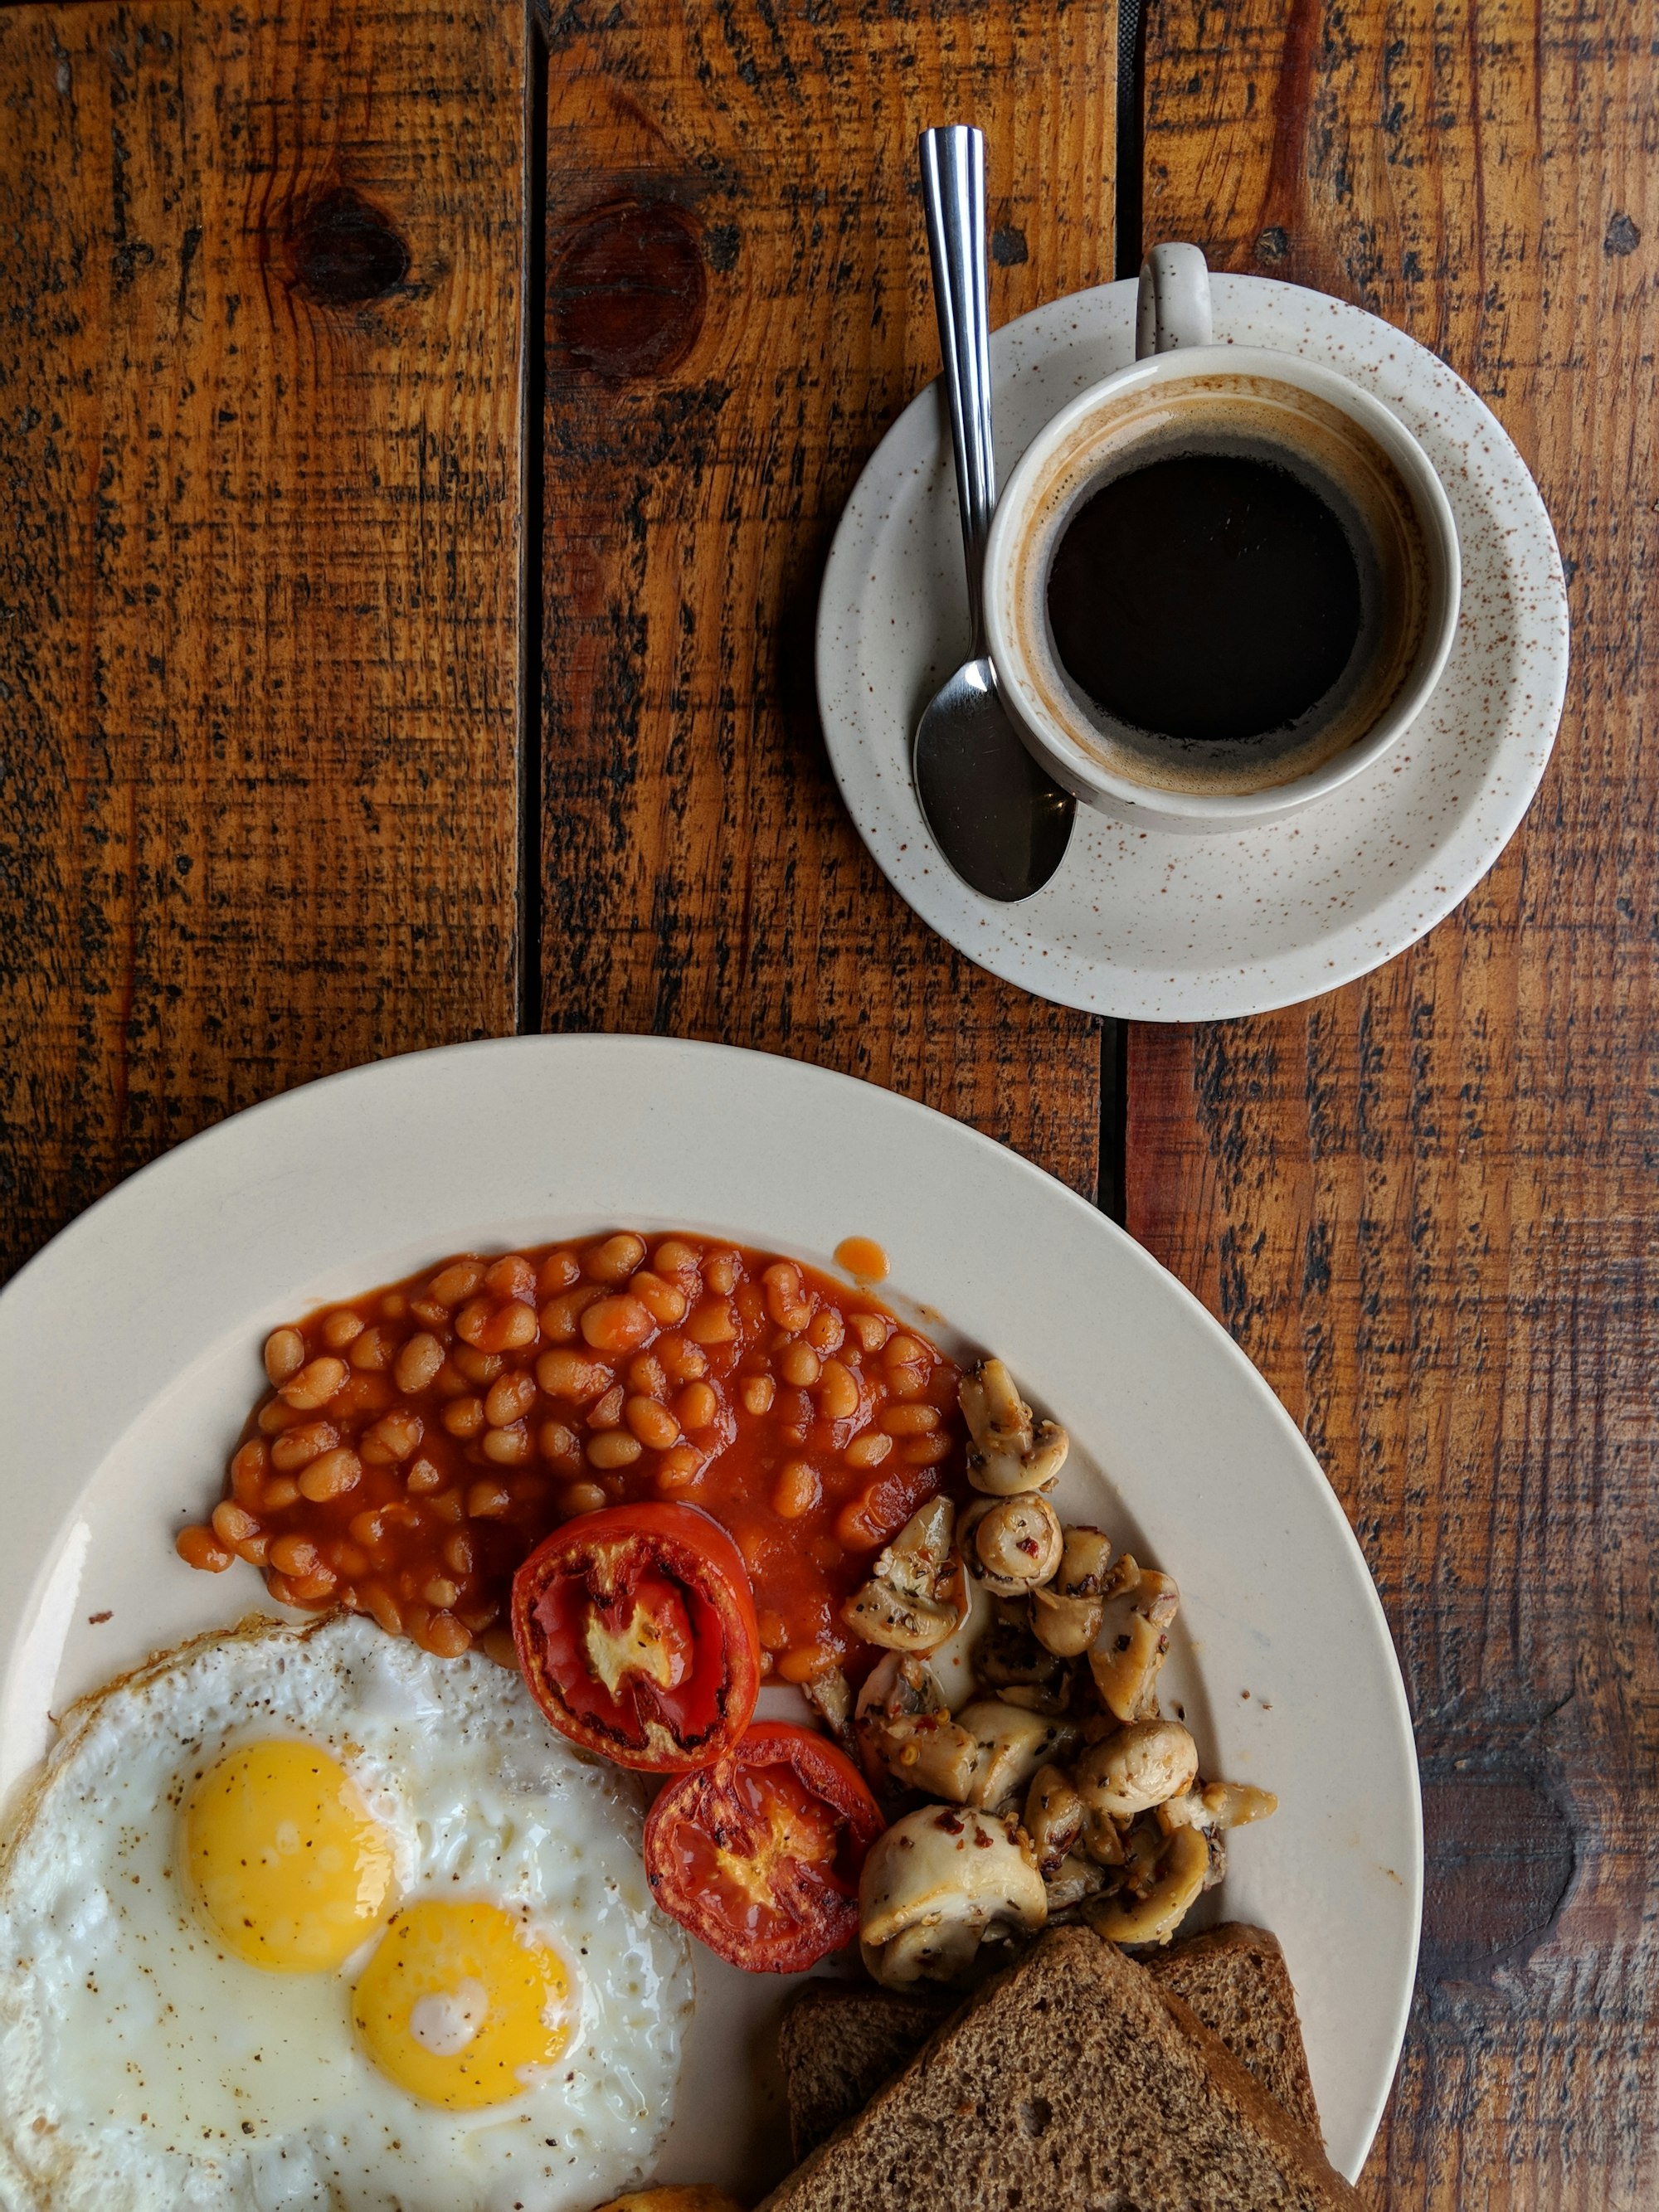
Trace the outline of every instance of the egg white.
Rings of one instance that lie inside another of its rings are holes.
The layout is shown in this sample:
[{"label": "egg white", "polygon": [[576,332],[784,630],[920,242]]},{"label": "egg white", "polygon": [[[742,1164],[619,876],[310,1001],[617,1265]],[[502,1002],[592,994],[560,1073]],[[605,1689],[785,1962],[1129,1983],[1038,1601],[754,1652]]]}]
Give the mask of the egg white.
[{"label": "egg white", "polygon": [[[550,1730],[517,1678],[476,1655],[440,1661],[354,1617],[298,1628],[264,1622],[167,1654],[76,1708],[0,1852],[0,2198],[52,2212],[149,2212],[153,2206],[235,2208],[244,2212],[560,2212],[592,2204],[645,2175],[668,2130],[693,1982],[685,1938],[652,1905],[639,1855],[642,1802],[634,1778],[582,1759]],[[521,1912],[568,1971],[573,2033],[558,2064],[507,2104],[453,2112],[417,2100],[378,2072],[356,2039],[349,1994],[371,1946],[335,1973],[275,1974],[226,1953],[193,1910],[177,1875],[179,1809],[196,1778],[240,1743],[289,1735],[325,1747],[349,1771],[392,1839],[401,1895],[489,1899]]]}]

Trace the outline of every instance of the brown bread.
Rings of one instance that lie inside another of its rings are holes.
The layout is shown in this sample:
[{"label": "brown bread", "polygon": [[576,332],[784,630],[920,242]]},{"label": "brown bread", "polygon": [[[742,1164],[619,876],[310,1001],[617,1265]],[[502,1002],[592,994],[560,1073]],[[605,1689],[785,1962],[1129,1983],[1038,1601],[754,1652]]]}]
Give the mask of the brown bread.
[{"label": "brown bread", "polygon": [[[780,2030],[780,2057],[785,2078],[793,2151],[799,2160],[864,2106],[878,2086],[911,2058],[953,2008],[950,1998],[905,1996],[866,1984],[824,1981],[809,1984],[795,1999]],[[1227,1923],[1179,1942],[1146,1962],[1149,1972],[1178,1996],[1248,2069],[1316,2140],[1322,2134],[1291,1984],[1278,1941],[1266,1931],[1241,1923]]]},{"label": "brown bread", "polygon": [[764,2212],[1318,2212],[1356,2206],[1359,2201],[1307,2136],[1180,1999],[1113,1946],[1082,1929],[1057,1929],[950,2019],[909,2064],[764,2201]]}]

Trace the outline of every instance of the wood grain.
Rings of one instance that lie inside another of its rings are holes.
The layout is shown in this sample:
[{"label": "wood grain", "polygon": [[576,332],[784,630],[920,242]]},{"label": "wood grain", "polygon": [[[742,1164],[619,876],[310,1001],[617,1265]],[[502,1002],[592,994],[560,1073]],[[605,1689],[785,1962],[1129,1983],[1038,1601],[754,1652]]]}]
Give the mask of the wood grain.
[{"label": "wood grain", "polygon": [[524,24],[516,12],[344,0],[250,9],[147,2],[0,11],[0,1273],[130,1169],[211,1120],[311,1075],[398,1049],[514,1025]]},{"label": "wood grain", "polygon": [[1568,560],[1577,637],[1567,717],[1546,787],[1501,865],[1451,920],[1370,981],[1278,1017],[1131,1037],[1129,1223],[1218,1313],[1297,1413],[1342,1496],[1380,1581],[1406,1668],[1424,1766],[1430,1873],[1423,1961],[1401,2079],[1366,2180],[1379,2205],[1629,2211],[1659,2202],[1659,1936],[1650,1903],[1658,1876],[1659,1654],[1654,1630],[1659,1282],[1654,1235],[1659,1085],[1654,661],[1642,651],[1655,552],[1655,65],[1647,18],[1604,0],[1346,0],[1168,2],[1152,16],[1147,76],[1147,234],[1195,239],[1220,266],[1286,276],[1362,301],[1432,345],[1489,400],[1538,474]]},{"label": "wood grain", "polygon": [[1057,9],[1008,0],[822,6],[814,0],[621,0],[613,10],[556,9],[549,62],[544,1025],[666,1030],[771,1048],[865,1075],[976,1123],[1093,1197],[1098,1176],[1100,1060],[1097,1024],[1002,986],[957,956],[898,902],[863,853],[835,791],[817,724],[811,672],[814,599],[834,524],[863,460],[939,361],[915,167],[920,129],[947,118],[981,123],[989,137],[994,320],[1112,274],[1115,10],[1094,0]]}]

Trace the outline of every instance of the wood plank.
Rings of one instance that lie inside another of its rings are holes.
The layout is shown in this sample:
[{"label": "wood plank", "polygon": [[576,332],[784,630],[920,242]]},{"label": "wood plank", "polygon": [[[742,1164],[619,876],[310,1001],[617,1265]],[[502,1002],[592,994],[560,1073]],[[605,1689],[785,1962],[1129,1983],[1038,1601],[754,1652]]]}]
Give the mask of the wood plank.
[{"label": "wood plank", "polygon": [[1055,10],[1022,0],[919,0],[912,6],[821,6],[814,0],[623,0],[608,11],[555,11],[549,93],[544,1024],[675,1032],[769,1048],[869,1077],[978,1124],[1093,1196],[1099,1155],[1098,1025],[998,983],[953,953],[898,902],[863,853],[834,789],[817,723],[811,670],[814,599],[836,519],[869,451],[939,362],[915,167],[920,129],[946,118],[981,123],[989,138],[994,320],[1113,273],[1114,7],[1093,0]]},{"label": "wood plank", "polygon": [[515,11],[449,11],[432,0],[318,0],[242,8],[148,1],[0,11],[0,435],[8,507],[0,547],[0,873],[8,917],[0,951],[0,1271],[125,1172],[207,1122],[307,1077],[394,1050],[514,1026],[524,24]]},{"label": "wood plank", "polygon": [[1492,404],[1537,472],[1569,562],[1577,640],[1566,721],[1544,792],[1499,867],[1451,920],[1372,980],[1279,1016],[1214,1028],[1132,1033],[1129,1222],[1220,1316],[1298,1415],[1344,1498],[1385,1594],[1415,1711],[1425,1784],[1430,1875],[1423,1962],[1402,2070],[1367,2185],[1389,2207],[1633,2208],[1659,2202],[1659,1925],[1653,1918],[1659,1668],[1653,1621],[1659,1287],[1653,1224],[1659,1136],[1655,668],[1640,647],[1651,553],[1659,188],[1649,147],[1656,76],[1648,20],[1604,0],[1356,0],[1339,12],[1305,0],[1167,0],[1151,21],[1146,211],[1149,234],[1194,238],[1219,266],[1291,277],[1364,302],[1437,348]]}]

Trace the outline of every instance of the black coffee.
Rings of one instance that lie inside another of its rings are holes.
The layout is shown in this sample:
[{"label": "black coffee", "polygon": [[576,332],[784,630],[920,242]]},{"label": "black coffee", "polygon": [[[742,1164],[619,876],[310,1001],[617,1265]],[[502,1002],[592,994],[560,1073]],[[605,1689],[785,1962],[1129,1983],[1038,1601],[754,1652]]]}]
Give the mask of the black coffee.
[{"label": "black coffee", "polygon": [[1053,558],[1047,605],[1058,658],[1082,690],[1119,722],[1192,744],[1249,740],[1291,725],[1329,690],[1346,667],[1362,627],[1361,586],[1356,560],[1339,517],[1316,491],[1284,467],[1243,454],[1191,453],[1166,455],[1113,479],[1084,501],[1065,530]]}]

